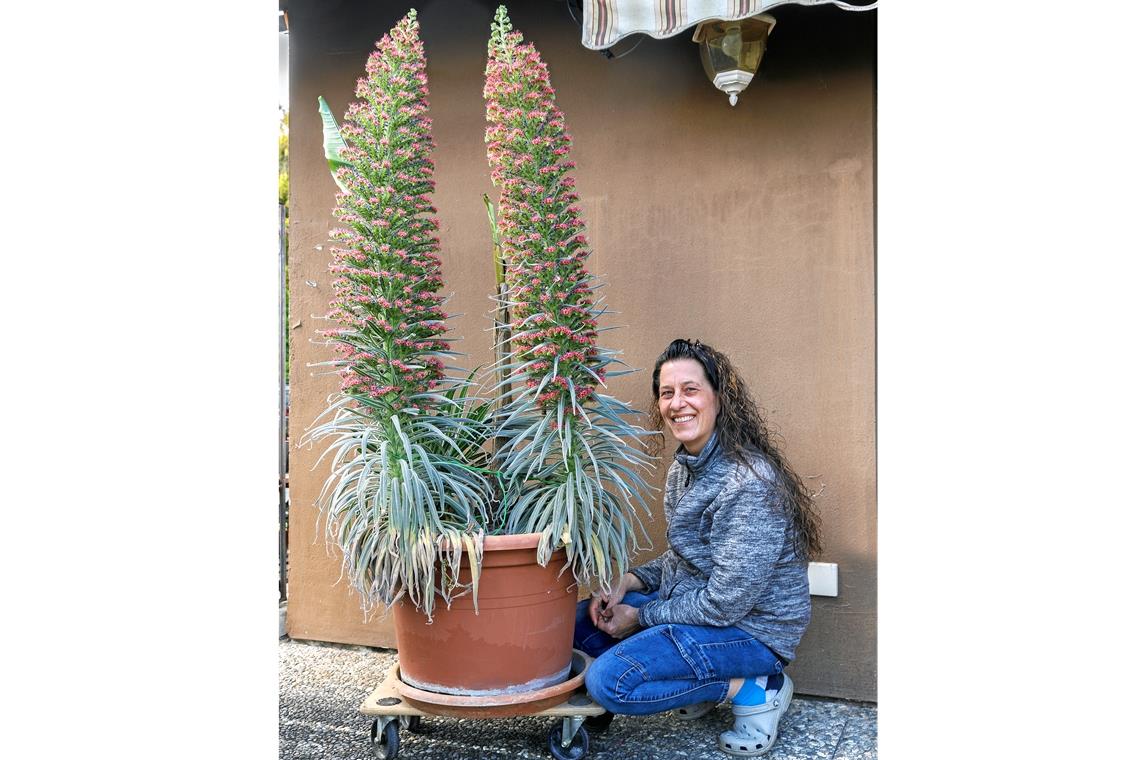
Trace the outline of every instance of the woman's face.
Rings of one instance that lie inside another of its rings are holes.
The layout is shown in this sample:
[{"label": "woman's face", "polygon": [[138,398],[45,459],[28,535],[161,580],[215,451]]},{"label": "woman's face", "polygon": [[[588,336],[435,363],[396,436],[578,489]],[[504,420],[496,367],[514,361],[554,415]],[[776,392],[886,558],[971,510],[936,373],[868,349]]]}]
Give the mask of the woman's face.
[{"label": "woman's face", "polygon": [[660,367],[658,404],[661,416],[671,433],[684,447],[689,454],[696,455],[701,451],[713,432],[719,408],[718,399],[699,362],[693,359],[676,359],[665,363]]}]

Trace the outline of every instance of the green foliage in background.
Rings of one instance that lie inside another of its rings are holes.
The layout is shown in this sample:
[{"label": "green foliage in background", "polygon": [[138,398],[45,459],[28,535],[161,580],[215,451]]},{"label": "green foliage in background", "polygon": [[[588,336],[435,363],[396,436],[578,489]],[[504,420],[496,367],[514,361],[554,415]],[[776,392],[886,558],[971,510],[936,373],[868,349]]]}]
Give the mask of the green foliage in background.
[{"label": "green foliage in background", "polygon": [[288,112],[283,111],[279,127],[279,171],[278,180],[279,202],[284,214],[284,229],[280,232],[285,253],[284,276],[284,299],[283,329],[285,372],[285,381],[288,386],[291,371],[290,311],[288,253],[288,208],[289,194],[288,149],[289,138],[288,127]]},{"label": "green foliage in background", "polygon": [[279,205],[288,206],[289,194],[288,153],[288,143],[289,139],[288,128],[288,113],[283,111],[279,129],[279,180],[278,184],[279,194]]}]

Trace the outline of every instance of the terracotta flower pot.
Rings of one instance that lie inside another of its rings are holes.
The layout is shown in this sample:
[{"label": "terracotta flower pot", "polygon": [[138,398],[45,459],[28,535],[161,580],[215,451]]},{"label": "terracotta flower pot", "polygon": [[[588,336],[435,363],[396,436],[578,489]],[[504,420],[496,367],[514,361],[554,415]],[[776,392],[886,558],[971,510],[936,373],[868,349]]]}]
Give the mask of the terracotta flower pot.
[{"label": "terracotta flower pot", "polygon": [[[449,610],[441,601],[436,607],[430,625],[423,614],[404,599],[393,607],[401,681],[417,688],[438,693],[475,696],[537,690],[566,681],[570,673],[577,586],[568,568],[563,572],[567,554],[560,548],[544,568],[536,563],[535,556],[540,533],[486,537],[479,587],[477,615],[470,594],[453,601]],[[465,555],[459,578],[465,583],[470,581],[470,569]]]}]

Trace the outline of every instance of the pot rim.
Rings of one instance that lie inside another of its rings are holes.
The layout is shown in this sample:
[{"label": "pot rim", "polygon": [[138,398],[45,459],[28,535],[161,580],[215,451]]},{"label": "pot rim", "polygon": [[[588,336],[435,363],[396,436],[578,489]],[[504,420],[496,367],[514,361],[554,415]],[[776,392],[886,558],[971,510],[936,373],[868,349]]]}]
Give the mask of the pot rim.
[{"label": "pot rim", "polygon": [[483,539],[484,552],[523,549],[537,549],[543,533],[536,533],[496,535],[485,535]]}]

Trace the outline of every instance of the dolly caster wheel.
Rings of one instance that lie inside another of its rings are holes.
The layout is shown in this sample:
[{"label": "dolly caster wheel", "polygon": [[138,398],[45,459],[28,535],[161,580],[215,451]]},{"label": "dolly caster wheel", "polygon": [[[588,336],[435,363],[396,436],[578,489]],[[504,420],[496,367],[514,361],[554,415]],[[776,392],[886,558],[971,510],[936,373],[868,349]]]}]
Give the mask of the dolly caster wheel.
[{"label": "dolly caster wheel", "polygon": [[569,746],[564,747],[562,743],[563,735],[563,720],[557,720],[552,724],[548,734],[548,747],[551,754],[556,760],[581,760],[587,756],[589,747],[589,740],[588,731],[583,727],[578,727]]},{"label": "dolly caster wheel", "polygon": [[410,716],[400,716],[399,721],[400,727],[414,733],[422,733],[423,731],[421,724],[421,716],[417,715]]},{"label": "dolly caster wheel", "polygon": [[374,756],[383,760],[393,760],[397,757],[399,750],[399,731],[400,721],[392,718],[384,718],[381,725],[381,718],[376,718],[372,724],[370,738],[371,747]]}]

